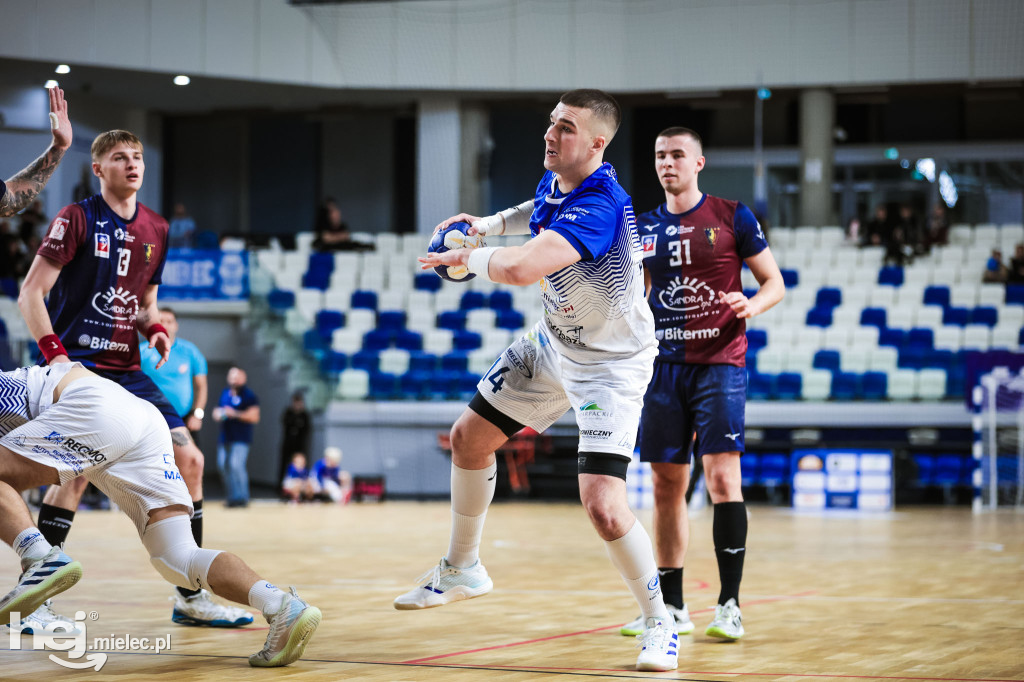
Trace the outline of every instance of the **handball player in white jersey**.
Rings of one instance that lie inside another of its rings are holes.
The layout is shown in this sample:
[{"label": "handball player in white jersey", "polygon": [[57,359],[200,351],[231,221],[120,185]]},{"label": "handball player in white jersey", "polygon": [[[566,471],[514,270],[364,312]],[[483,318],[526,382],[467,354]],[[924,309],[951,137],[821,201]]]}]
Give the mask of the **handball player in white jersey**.
[{"label": "handball player in white jersey", "polygon": [[485,517],[495,489],[495,451],[525,425],[541,433],[571,408],[579,426],[579,483],[581,500],[593,524],[645,617],[637,669],[661,671],[677,668],[678,636],[663,601],[651,540],[628,506],[624,475],[634,449],[643,399],[657,352],[653,318],[645,299],[641,252],[630,197],[618,183],[614,169],[602,160],[605,149],[617,130],[622,115],[614,99],[600,90],[575,90],[564,94],[551,114],[545,136],[544,173],[533,200],[484,219],[464,214],[447,219],[438,229],[463,220],[484,234],[531,234],[533,238],[523,246],[459,249],[420,258],[425,270],[439,265],[467,267],[470,272],[492,281],[516,285],[539,285],[545,308],[544,318],[512,345],[495,362],[478,384],[477,393],[451,430],[453,461],[451,477],[452,527],[448,552],[412,589],[394,600],[397,609],[424,609],[486,594],[493,585],[478,556]]},{"label": "handball player in white jersey", "polygon": [[77,363],[67,362],[0,372],[0,538],[18,553],[23,571],[14,589],[0,599],[0,621],[17,630],[23,614],[31,613],[49,598],[72,587],[82,576],[82,565],[48,542],[34,524],[20,492],[40,485],[62,485],[82,475],[104,492],[131,518],[156,570],[173,585],[209,590],[222,597],[260,609],[270,626],[264,648],[248,658],[255,667],[279,667],[298,660],[321,619],[320,611],[301,600],[292,589],[288,594],[259,577],[241,559],[230,553],[198,547],[191,532],[192,499],[175,463],[171,434],[158,408]]}]

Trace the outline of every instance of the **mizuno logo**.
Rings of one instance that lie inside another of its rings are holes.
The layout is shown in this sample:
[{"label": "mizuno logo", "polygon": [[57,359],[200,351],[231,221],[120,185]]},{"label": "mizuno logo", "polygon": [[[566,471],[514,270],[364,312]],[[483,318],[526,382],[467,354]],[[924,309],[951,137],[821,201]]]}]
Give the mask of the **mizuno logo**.
[{"label": "mizuno logo", "polygon": [[110,221],[97,221],[96,224],[97,227],[103,227]]},{"label": "mizuno logo", "polygon": [[660,226],[660,223],[653,223],[655,224],[647,225],[643,225],[644,229],[651,231]]},{"label": "mizuno logo", "polygon": [[739,553],[745,551],[745,548],[741,547],[742,548],[723,548],[723,550],[722,551],[730,554],[734,554],[734,555]]},{"label": "mizuno logo", "polygon": [[734,433],[730,434],[725,434],[725,437],[730,439],[734,441],[735,442],[740,435],[740,433]]}]

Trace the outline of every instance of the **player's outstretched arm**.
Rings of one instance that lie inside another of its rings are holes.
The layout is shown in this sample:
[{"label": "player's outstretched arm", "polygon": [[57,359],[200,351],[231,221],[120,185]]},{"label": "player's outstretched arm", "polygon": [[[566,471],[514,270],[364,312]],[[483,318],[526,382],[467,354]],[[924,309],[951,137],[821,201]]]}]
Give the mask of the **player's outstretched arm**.
[{"label": "player's outstretched arm", "polygon": [[474,249],[455,249],[442,253],[431,253],[419,258],[425,271],[439,265],[462,265],[468,267],[471,272],[495,282],[517,285],[528,285],[536,282],[546,275],[556,272],[580,260],[580,254],[562,235],[552,231],[546,231],[522,246],[502,247],[486,247]]},{"label": "player's outstretched arm", "polygon": [[[22,285],[18,300],[18,306],[31,334],[45,354],[62,349],[50,347],[44,348],[45,340],[49,339],[49,344],[54,343],[52,339],[56,339],[48,312],[46,308],[45,299],[54,285],[62,269],[61,265],[43,256],[36,255]],[[65,352],[51,357],[47,355],[49,363],[70,361]]]},{"label": "player's outstretched arm", "polygon": [[763,313],[771,308],[781,301],[785,292],[785,287],[781,272],[769,248],[766,248],[759,253],[744,260],[759,283],[758,293],[749,299],[741,292],[720,292],[720,300],[729,305],[740,319],[749,318]]},{"label": "player's outstretched arm", "polygon": [[31,203],[50,179],[72,141],[72,129],[67,113],[67,104],[60,88],[54,87],[49,89],[50,111],[50,121],[53,134],[53,140],[47,151],[30,165],[6,181],[7,190],[0,198],[0,217],[7,217],[16,214]]}]

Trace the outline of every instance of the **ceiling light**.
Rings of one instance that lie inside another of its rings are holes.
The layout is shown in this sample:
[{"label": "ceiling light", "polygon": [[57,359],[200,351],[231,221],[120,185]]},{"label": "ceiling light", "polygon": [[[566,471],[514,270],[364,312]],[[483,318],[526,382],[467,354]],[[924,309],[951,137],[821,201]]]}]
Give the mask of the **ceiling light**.
[{"label": "ceiling light", "polygon": [[56,67],[55,72],[58,74],[65,74],[70,73],[70,66],[66,64],[61,64]]},{"label": "ceiling light", "polygon": [[189,84],[190,80],[189,76],[185,75],[178,75],[174,77],[173,81],[175,85],[183,86]]},{"label": "ceiling light", "polygon": [[58,86],[58,82],[55,80],[49,79],[51,80],[47,80],[44,86],[47,89],[51,89],[57,86]]}]

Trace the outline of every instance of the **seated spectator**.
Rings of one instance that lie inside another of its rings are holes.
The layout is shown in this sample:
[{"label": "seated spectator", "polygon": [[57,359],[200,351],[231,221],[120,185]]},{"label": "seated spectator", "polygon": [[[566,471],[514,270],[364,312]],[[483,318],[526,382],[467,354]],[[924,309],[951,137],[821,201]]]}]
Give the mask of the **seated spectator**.
[{"label": "seated spectator", "polygon": [[947,215],[945,206],[941,203],[937,203],[934,207],[932,213],[927,219],[925,239],[926,243],[925,246],[929,249],[934,246],[944,246],[948,244],[949,238],[950,223]]},{"label": "seated spectator", "polygon": [[196,227],[194,219],[188,215],[187,211],[183,203],[179,202],[175,204],[173,213],[169,221],[168,242],[168,248],[192,248]]},{"label": "seated spectator", "polygon": [[913,250],[907,240],[907,234],[903,225],[898,223],[891,226],[884,242],[885,246],[885,253],[883,262],[886,266],[890,264],[902,267],[912,258]]},{"label": "seated spectator", "polygon": [[1024,243],[1018,243],[1015,248],[1015,252],[1010,265],[1007,279],[1008,283],[1017,284],[1024,284]]},{"label": "seated spectator", "polygon": [[332,198],[326,198],[318,211],[315,228],[316,235],[313,244],[313,248],[320,251],[363,250],[372,250],[374,246],[352,240],[349,228],[336,201]]},{"label": "seated spectator", "polygon": [[292,503],[311,500],[315,496],[315,491],[306,462],[306,458],[303,453],[295,452],[292,457],[282,482],[282,493]]},{"label": "seated spectator", "polygon": [[317,494],[335,503],[344,504],[348,503],[352,494],[352,478],[348,471],[340,471],[340,464],[342,457],[342,449],[335,447],[327,447],[324,451],[324,456],[314,466],[311,481]]},{"label": "seated spectator", "polygon": [[921,227],[921,223],[912,206],[908,204],[901,204],[899,211],[899,215],[897,223],[902,232],[904,244],[903,249],[907,258],[912,258],[914,254],[924,253],[924,249],[923,245],[924,241]]},{"label": "seated spectator", "polygon": [[993,249],[991,255],[986,264],[986,268],[982,277],[983,282],[988,283],[1004,283],[1007,281],[1009,272],[1002,260],[1002,252],[998,249]]},{"label": "seated spectator", "polygon": [[890,226],[887,209],[884,204],[879,204],[876,209],[874,217],[868,220],[864,228],[864,245],[876,246],[883,245],[890,230]]}]

